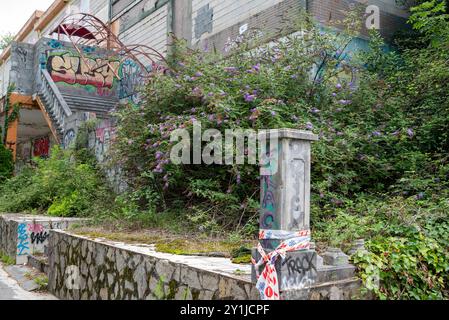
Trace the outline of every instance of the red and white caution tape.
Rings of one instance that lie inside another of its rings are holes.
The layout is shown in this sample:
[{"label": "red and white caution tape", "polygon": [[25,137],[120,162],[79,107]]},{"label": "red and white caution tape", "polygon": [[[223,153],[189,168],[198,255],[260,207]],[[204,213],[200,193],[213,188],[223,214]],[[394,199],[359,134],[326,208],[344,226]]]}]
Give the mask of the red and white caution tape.
[{"label": "red and white caution tape", "polygon": [[[276,239],[286,239],[273,251],[267,254],[259,242],[257,249],[261,256],[261,258],[258,262],[252,259],[258,279],[256,286],[260,293],[262,300],[279,300],[280,298],[279,285],[277,273],[275,266],[276,261],[279,256],[284,260],[287,252],[294,251],[306,250],[310,249],[310,230],[306,230],[294,232],[279,230],[261,230],[259,234],[259,240]],[[259,269],[264,263],[265,265],[262,275],[258,273]]]}]

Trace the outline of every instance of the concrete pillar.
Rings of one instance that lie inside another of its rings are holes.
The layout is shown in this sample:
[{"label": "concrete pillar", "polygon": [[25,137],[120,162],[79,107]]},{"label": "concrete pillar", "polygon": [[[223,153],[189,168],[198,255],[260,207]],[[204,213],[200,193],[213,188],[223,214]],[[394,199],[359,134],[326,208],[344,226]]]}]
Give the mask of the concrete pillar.
[{"label": "concrete pillar", "polygon": [[[318,277],[317,266],[317,255],[314,249],[310,245],[310,185],[311,158],[311,142],[318,140],[317,136],[310,132],[290,129],[277,129],[259,133],[259,142],[269,141],[268,155],[272,161],[261,166],[261,194],[260,243],[263,250],[253,250],[254,266],[252,276],[263,299],[284,298],[293,292],[298,297],[306,297],[309,288],[316,283]],[[282,250],[277,250],[281,244],[289,249],[281,255]],[[265,263],[262,257],[261,253],[265,255]]]},{"label": "concrete pillar", "polygon": [[191,46],[192,38],[192,0],[173,0],[172,8],[173,12],[172,30],[175,36],[179,39],[186,39],[188,46]]},{"label": "concrete pillar", "polygon": [[[274,141],[274,145],[270,145],[270,153],[277,152],[277,161],[272,161],[271,167],[276,166],[268,176],[265,168],[261,168],[261,195],[260,230],[302,231],[310,229],[310,181],[311,159],[311,142],[318,140],[317,136],[310,132],[291,129],[277,129],[275,130],[270,130],[260,133],[259,140]],[[262,245],[265,249],[270,250],[275,249],[284,238],[281,235],[280,239],[274,240],[264,240]]]}]

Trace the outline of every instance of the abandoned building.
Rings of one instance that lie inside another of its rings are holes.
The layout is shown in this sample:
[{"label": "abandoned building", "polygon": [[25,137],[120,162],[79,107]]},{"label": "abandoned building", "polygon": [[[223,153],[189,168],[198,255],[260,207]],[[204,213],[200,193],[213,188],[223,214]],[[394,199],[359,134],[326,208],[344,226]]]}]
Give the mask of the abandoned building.
[{"label": "abandoned building", "polygon": [[[95,140],[91,142],[100,161],[104,156],[114,135],[114,127],[109,115],[110,110],[122,102],[138,103],[138,90],[149,74],[164,64],[164,60],[170,52],[171,36],[185,39],[190,46],[206,50],[210,49],[225,50],[226,45],[250,30],[264,30],[267,34],[279,37],[295,31],[293,26],[284,19],[285,15],[294,15],[301,9],[305,9],[321,23],[327,25],[332,19],[340,19],[352,4],[361,3],[379,5],[382,24],[381,34],[387,38],[406,24],[406,10],[394,1],[382,0],[371,0],[367,3],[355,0],[129,0],[56,0],[45,12],[36,11],[21,29],[10,46],[1,53],[0,60],[0,125],[4,127],[2,141],[13,153],[17,169],[26,164],[32,157],[48,155],[52,145],[57,144],[67,147],[74,140],[81,123],[92,118],[98,119]],[[359,41],[355,46],[364,46],[368,33],[364,26]],[[19,116],[11,117],[14,112]]]}]

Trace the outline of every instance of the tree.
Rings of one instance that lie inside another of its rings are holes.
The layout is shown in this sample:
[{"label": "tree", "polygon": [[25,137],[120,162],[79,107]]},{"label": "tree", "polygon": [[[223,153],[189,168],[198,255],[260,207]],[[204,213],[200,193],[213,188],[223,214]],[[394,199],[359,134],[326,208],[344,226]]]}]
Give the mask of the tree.
[{"label": "tree", "polygon": [[8,47],[14,39],[14,35],[11,33],[5,33],[7,34],[0,35],[0,51],[2,51]]},{"label": "tree", "polygon": [[422,1],[416,6],[411,8],[411,14],[409,21],[413,28],[422,33],[431,44],[432,46],[436,46],[439,43],[447,41],[449,38],[449,16],[447,2],[446,0],[430,0],[428,1]]}]

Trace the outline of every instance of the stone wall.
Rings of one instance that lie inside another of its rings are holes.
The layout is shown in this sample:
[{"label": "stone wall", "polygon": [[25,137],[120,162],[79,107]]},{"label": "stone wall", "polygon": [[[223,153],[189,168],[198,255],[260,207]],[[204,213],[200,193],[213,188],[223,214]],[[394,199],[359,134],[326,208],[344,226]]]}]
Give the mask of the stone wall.
[{"label": "stone wall", "polygon": [[0,251],[4,254],[8,255],[10,257],[15,257],[17,250],[17,236],[18,222],[10,220],[3,216],[0,219]]},{"label": "stone wall", "polygon": [[[139,300],[192,299],[196,300],[225,299],[245,300],[258,298],[258,292],[251,282],[249,264],[244,266],[232,264],[229,259],[205,257],[181,256],[156,252],[153,246],[148,245],[134,246],[97,239],[96,240],[74,235],[61,231],[51,231],[49,247],[49,288],[51,292],[61,299],[88,300]],[[243,275],[236,275],[238,269]]]},{"label": "stone wall", "polygon": [[[247,264],[241,265],[233,264],[230,259],[199,256],[183,256],[157,252],[153,245],[132,245],[100,239],[94,239],[58,230],[50,231],[48,266],[49,290],[59,298],[72,300],[258,300],[260,297],[255,285],[251,280],[251,265]],[[366,299],[368,297],[360,295],[361,281],[354,276],[355,267],[346,265],[341,267],[321,266],[318,271],[316,283],[310,287],[297,289],[291,288],[282,292],[281,299],[320,300]]]},{"label": "stone wall", "polygon": [[14,214],[4,214],[0,216],[0,250],[15,260],[16,264],[23,264],[27,263],[27,256],[31,254],[44,254],[48,244],[49,232],[53,229],[67,229],[71,224],[83,222],[79,219],[67,218],[58,218],[42,216],[38,216]]}]

